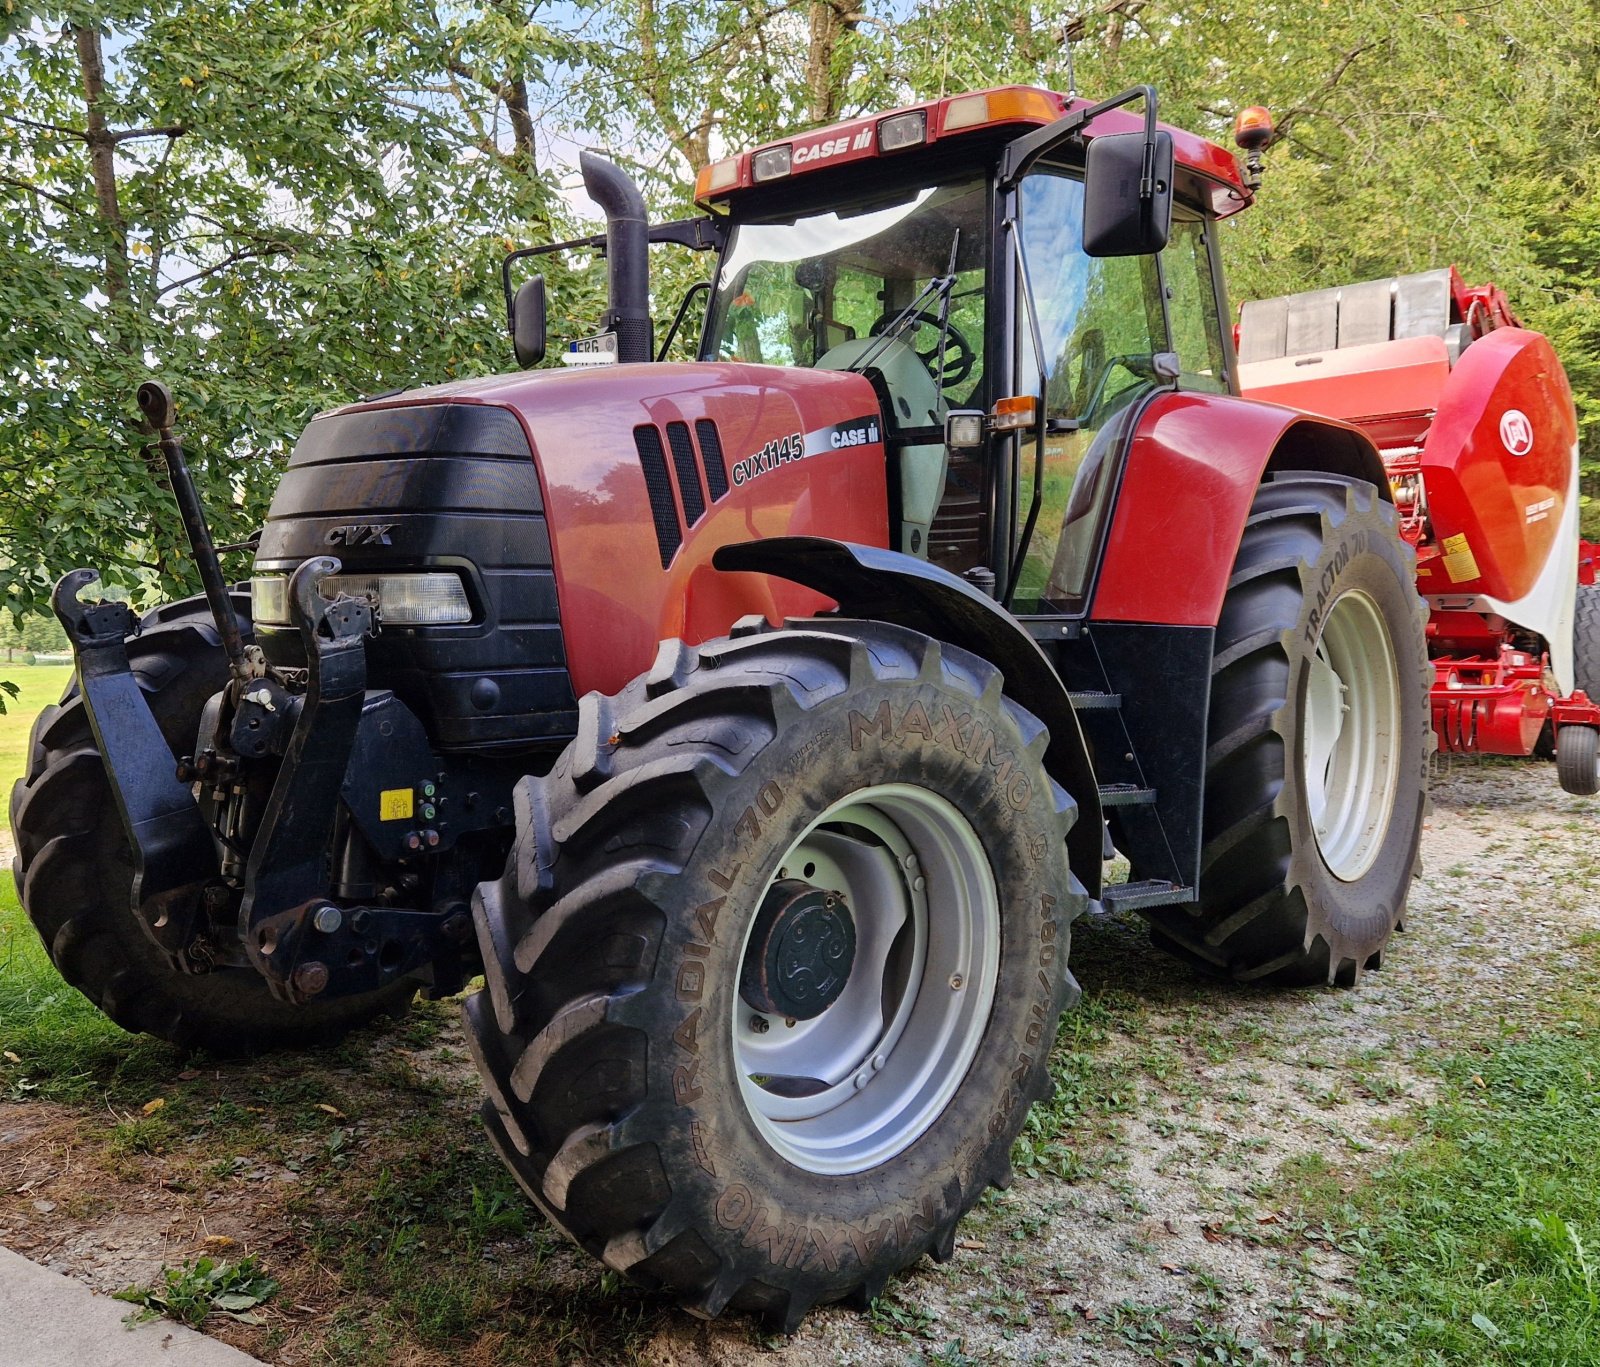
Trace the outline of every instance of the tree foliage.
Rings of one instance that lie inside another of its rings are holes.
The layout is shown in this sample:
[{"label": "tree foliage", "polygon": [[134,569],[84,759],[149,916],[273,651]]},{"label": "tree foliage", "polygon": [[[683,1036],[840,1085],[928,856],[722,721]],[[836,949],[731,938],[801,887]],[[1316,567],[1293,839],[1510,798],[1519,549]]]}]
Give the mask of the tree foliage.
[{"label": "tree foliage", "polygon": [[[625,157],[664,213],[686,210],[694,169],[719,154],[787,131],[954,90],[1017,81],[1103,94],[1141,80],[1159,87],[1164,117],[1225,141],[1238,105],[1268,103],[1281,126],[1260,203],[1223,235],[1236,299],[1457,263],[1469,279],[1498,279],[1527,323],[1551,333],[1579,395],[1587,471],[1600,476],[1600,141],[1600,15],[1594,0],[1488,0],[1459,8],[1374,0],[1044,0],[458,0],[450,5],[377,0],[95,1],[70,9],[6,0],[0,56],[0,375],[0,586],[13,610],[39,606],[52,578],[73,564],[95,564],[143,597],[191,583],[161,465],[130,404],[136,384],[154,370],[170,378],[219,540],[240,541],[258,524],[287,447],[312,411],[364,394],[507,366],[496,265],[505,247],[568,233],[573,144],[604,141]],[[600,311],[596,272],[549,260],[554,331],[586,332]],[[704,260],[663,262],[656,308],[663,322]]]}]

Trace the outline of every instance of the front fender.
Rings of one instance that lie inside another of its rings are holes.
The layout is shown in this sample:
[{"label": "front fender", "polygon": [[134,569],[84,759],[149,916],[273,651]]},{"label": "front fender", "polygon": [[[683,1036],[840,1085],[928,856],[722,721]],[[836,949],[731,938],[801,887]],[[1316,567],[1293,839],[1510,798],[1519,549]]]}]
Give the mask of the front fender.
[{"label": "front fender", "polygon": [[761,573],[789,580],[833,598],[846,615],[899,624],[984,657],[1003,672],[1007,694],[1041,720],[1051,736],[1044,760],[1048,772],[1078,803],[1079,816],[1067,839],[1071,867],[1093,897],[1099,897],[1103,854],[1102,818],[1094,769],[1066,687],[1035,641],[1018,621],[988,597],[946,570],[897,551],[816,537],[779,537],[726,545],[714,552],[713,565],[717,570]]}]

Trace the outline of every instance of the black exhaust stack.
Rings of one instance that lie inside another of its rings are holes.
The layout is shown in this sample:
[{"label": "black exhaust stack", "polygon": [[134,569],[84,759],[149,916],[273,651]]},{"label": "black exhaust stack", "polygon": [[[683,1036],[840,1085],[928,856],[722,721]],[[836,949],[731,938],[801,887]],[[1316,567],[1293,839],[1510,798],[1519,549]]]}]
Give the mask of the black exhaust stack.
[{"label": "black exhaust stack", "polygon": [[649,362],[653,355],[653,326],[649,311],[647,219],[643,198],[633,181],[611,161],[584,150],[580,154],[580,167],[586,191],[606,215],[606,254],[608,266],[608,306],[601,329],[616,332],[618,362]]}]

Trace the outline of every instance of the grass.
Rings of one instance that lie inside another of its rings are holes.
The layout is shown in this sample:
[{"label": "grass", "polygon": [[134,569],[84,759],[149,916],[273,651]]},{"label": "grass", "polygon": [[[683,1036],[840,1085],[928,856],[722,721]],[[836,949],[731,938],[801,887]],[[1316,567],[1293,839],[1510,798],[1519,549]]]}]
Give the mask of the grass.
[{"label": "grass", "polygon": [[143,1104],[170,1071],[176,1051],[154,1040],[127,1035],[60,978],[17,900],[11,874],[0,872],[0,1052],[0,1096],[13,1100],[36,1098],[69,1103],[90,1101],[108,1095],[131,1104]]},{"label": "grass", "polygon": [[1600,1360],[1600,1092],[1600,1025],[1543,1031],[1504,1044],[1488,1056],[1464,1054],[1447,1063],[1448,1094],[1429,1111],[1413,1143],[1337,1211],[1366,1249],[1358,1284],[1370,1307],[1354,1324],[1346,1344],[1350,1359],[1396,1365],[1453,1362],[1521,1364],[1589,1364]]},{"label": "grass", "polygon": [[1336,1350],[1337,1360],[1388,1367],[1429,1367],[1449,1363],[1537,1367],[1575,1367],[1600,1362],[1600,1071],[1600,965],[1590,945],[1568,1000],[1551,1002],[1536,1023],[1447,1055],[1436,1065],[1443,1085],[1438,1101],[1407,1118],[1401,1151],[1374,1172],[1341,1172],[1318,1155],[1308,1155],[1279,1170],[1308,1227],[1319,1221],[1334,1244],[1357,1256],[1360,1301]]},{"label": "grass", "polygon": [[17,696],[4,698],[5,710],[0,716],[0,831],[9,831],[9,795],[13,782],[22,775],[26,762],[28,741],[34,719],[41,709],[58,701],[72,673],[70,665],[27,666],[0,664],[0,678],[16,684],[18,688]]}]

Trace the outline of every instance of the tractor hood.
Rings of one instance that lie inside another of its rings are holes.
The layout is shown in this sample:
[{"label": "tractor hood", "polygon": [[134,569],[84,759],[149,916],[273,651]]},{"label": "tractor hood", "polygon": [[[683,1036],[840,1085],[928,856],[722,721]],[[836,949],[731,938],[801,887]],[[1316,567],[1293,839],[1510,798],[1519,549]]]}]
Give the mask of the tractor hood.
[{"label": "tractor hood", "polygon": [[258,571],[281,569],[331,548],[349,572],[374,573],[423,564],[461,566],[475,610],[473,623],[417,631],[488,637],[515,615],[511,603],[542,597],[559,609],[561,654],[574,692],[615,691],[650,666],[660,639],[678,637],[694,642],[723,633],[742,615],[809,615],[828,603],[816,594],[765,576],[714,572],[709,559],[718,546],[758,538],[805,534],[886,547],[889,534],[884,433],[876,394],[867,379],[850,373],[719,362],[640,364],[526,372],[426,388],[338,409],[314,419],[298,444],[272,506],[257,557]]}]

